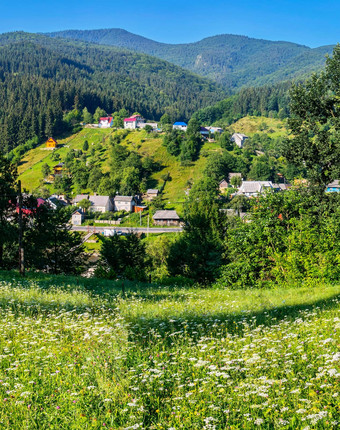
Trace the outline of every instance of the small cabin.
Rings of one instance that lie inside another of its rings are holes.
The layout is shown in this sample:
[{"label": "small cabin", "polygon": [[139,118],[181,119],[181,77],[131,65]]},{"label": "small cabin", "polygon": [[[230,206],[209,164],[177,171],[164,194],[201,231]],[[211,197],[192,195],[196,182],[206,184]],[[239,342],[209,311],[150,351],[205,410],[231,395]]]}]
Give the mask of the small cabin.
[{"label": "small cabin", "polygon": [[47,140],[46,144],[46,148],[54,149],[56,148],[58,144],[56,140],[51,137]]},{"label": "small cabin", "polygon": [[71,219],[72,225],[81,225],[83,221],[85,218],[84,212],[80,209],[79,209],[73,213]]},{"label": "small cabin", "polygon": [[58,164],[54,166],[53,165],[54,175],[57,176],[61,176],[63,172],[64,163],[60,163]]}]

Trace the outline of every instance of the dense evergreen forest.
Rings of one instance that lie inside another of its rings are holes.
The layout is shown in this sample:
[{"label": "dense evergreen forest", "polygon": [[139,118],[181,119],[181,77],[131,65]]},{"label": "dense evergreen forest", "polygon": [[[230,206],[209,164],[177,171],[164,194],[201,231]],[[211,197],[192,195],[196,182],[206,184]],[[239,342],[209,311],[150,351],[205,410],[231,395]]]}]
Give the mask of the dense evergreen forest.
[{"label": "dense evergreen forest", "polygon": [[176,66],[143,54],[134,53],[111,47],[100,47],[80,42],[55,40],[44,36],[18,32],[0,35],[0,149],[6,152],[30,139],[43,138],[61,133],[66,127],[62,116],[69,110],[81,110],[85,107],[93,114],[98,106],[109,114],[125,107],[131,113],[137,111],[147,118],[157,120],[166,112],[174,119],[187,119],[198,109],[224,98],[227,94],[218,85],[199,77]]},{"label": "dense evergreen forest", "polygon": [[280,117],[280,120],[289,116],[289,90],[292,84],[291,82],[285,82],[270,86],[243,88],[237,94],[218,102],[215,104],[201,109],[194,114],[194,118],[198,120],[201,124],[210,125],[214,123],[221,126],[226,126],[247,115]]},{"label": "dense evergreen forest", "polygon": [[326,54],[331,54],[333,46],[324,46],[313,49],[303,45],[282,41],[272,41],[250,38],[245,36],[226,34],[209,37],[194,43],[171,44],[161,43],[126,31],[122,29],[102,29],[100,30],[72,30],[50,33],[54,37],[63,37],[95,43],[121,47],[148,54],[165,60],[216,81],[231,89],[236,89],[246,86],[254,86],[270,84],[298,78],[304,78],[324,67]]}]

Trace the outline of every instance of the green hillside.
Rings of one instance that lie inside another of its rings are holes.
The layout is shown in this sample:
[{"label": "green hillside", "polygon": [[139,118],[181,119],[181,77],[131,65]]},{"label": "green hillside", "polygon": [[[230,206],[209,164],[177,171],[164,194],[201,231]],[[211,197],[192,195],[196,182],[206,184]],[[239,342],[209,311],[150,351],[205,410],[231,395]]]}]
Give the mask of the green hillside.
[{"label": "green hillside", "polygon": [[71,30],[49,33],[50,36],[68,38],[101,44],[121,47],[148,54],[166,60],[196,73],[214,80],[225,85],[230,88],[239,88],[245,86],[263,85],[307,76],[323,67],[325,63],[325,55],[332,53],[333,46],[325,46],[313,49],[303,45],[281,41],[271,41],[251,38],[244,36],[225,34],[209,37],[194,43],[172,44],[161,43],[133,34],[121,29],[105,29],[101,30]]},{"label": "green hillside", "polygon": [[[220,145],[206,142],[201,149],[202,156],[195,162],[188,166],[182,166],[177,158],[168,153],[162,143],[162,135],[156,137],[148,135],[145,131],[136,131],[128,134],[120,143],[129,149],[137,152],[144,158],[150,155],[160,166],[160,170],[154,172],[148,180],[149,187],[161,188],[164,182],[162,178],[165,174],[170,173],[172,179],[166,183],[163,194],[165,203],[169,201],[173,204],[177,202],[183,202],[185,198],[185,190],[188,186],[188,180],[196,181],[202,177],[202,172],[206,163],[206,158],[209,153],[220,150]],[[109,170],[109,159],[110,149],[109,136],[120,135],[122,131],[116,132],[110,129],[94,129],[86,128],[76,134],[65,139],[58,140],[59,146],[55,151],[45,150],[45,144],[27,152],[19,165],[18,170],[23,186],[30,191],[36,191],[40,188],[45,187],[52,193],[54,189],[53,184],[45,184],[41,169],[43,164],[48,164],[52,169],[59,161],[55,159],[57,153],[60,157],[60,161],[64,160],[70,150],[81,150],[86,139],[91,147],[100,145],[102,149],[96,151],[94,157],[88,156],[88,162],[94,161],[105,172]],[[87,190],[92,192],[97,190]]]},{"label": "green hillside", "polygon": [[262,290],[235,290],[208,288],[157,287],[125,282],[125,295],[121,295],[122,281],[29,275],[27,279],[20,279],[13,273],[2,272],[0,286],[0,344],[2,352],[0,366],[0,418],[3,428],[10,429],[144,429],[202,429],[212,422],[215,428],[286,428],[295,429],[310,428],[335,429],[340,419],[337,396],[339,391],[338,369],[339,287],[323,285],[313,288]]},{"label": "green hillside", "polygon": [[[143,130],[127,132],[123,130],[83,128],[80,132],[63,139],[59,139],[57,149],[53,151],[45,149],[45,143],[27,152],[19,163],[18,170],[23,186],[30,191],[34,191],[39,194],[44,189],[51,193],[55,191],[53,180],[50,184],[43,178],[42,167],[46,163],[51,169],[60,162],[65,162],[70,151],[82,151],[85,140],[89,143],[89,149],[86,153],[86,162],[88,166],[95,165],[99,167],[102,173],[110,172],[110,156],[112,148],[112,142],[117,136],[121,136],[120,144],[125,147],[131,152],[136,152],[142,160],[151,159],[159,167],[151,173],[147,180],[147,187],[161,189],[164,185],[163,196],[164,202],[172,206],[178,204],[180,209],[186,197],[185,191],[194,183],[203,177],[205,167],[210,156],[223,151],[219,142],[211,142],[205,141],[201,147],[198,159],[186,165],[182,165],[178,157],[170,155],[163,143],[164,133],[158,134],[149,134]],[[253,151],[261,141],[267,149],[272,148],[276,140],[286,136],[287,132],[285,122],[276,118],[246,116],[232,124],[227,128],[231,133],[236,132],[245,134],[251,137],[255,135],[257,144],[253,147]],[[98,189],[85,188],[77,192],[98,192]],[[237,157],[242,158],[242,152],[232,152],[235,161]],[[164,177],[170,173],[170,179],[164,184]],[[244,159],[240,166],[244,166],[244,162],[252,162]],[[76,192],[75,187],[72,192]]]}]

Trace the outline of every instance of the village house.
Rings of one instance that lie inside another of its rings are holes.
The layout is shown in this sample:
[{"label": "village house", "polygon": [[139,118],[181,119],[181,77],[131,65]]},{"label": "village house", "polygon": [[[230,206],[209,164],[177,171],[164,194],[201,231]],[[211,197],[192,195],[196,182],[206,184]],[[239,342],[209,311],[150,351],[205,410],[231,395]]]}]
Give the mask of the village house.
[{"label": "village house", "polygon": [[235,143],[239,148],[241,148],[243,147],[246,140],[247,138],[248,140],[248,136],[245,135],[240,133],[234,133],[231,137],[231,141]]},{"label": "village house", "polygon": [[208,129],[204,127],[200,127],[200,133],[203,138],[208,139],[209,137],[209,136],[210,133]]},{"label": "village house", "polygon": [[81,225],[85,218],[85,215],[82,209],[77,209],[72,215],[71,221],[72,225]]},{"label": "village house", "polygon": [[340,185],[339,180],[334,180],[332,183],[328,184],[326,188],[326,192],[340,192]]},{"label": "village house", "polygon": [[76,196],[73,201],[73,205],[78,205],[82,200],[86,199],[90,201],[91,205],[88,210],[92,212],[102,212],[100,213],[108,212],[113,210],[114,206],[110,197],[109,196],[105,196],[95,195],[91,196],[86,194],[82,194]]},{"label": "village house", "polygon": [[227,181],[224,179],[219,182],[219,191],[223,193],[224,192],[225,192],[227,188],[228,190],[229,185]]},{"label": "village house", "polygon": [[120,211],[133,212],[133,211],[135,204],[135,200],[133,196],[122,196],[116,195],[114,198],[114,210],[116,211]]},{"label": "village house", "polygon": [[58,145],[57,141],[51,137],[46,141],[46,148],[53,149],[55,149]]},{"label": "village house", "polygon": [[153,216],[153,220],[155,225],[166,226],[178,226],[180,223],[180,218],[175,210],[158,210]]},{"label": "village house", "polygon": [[60,163],[58,164],[54,166],[53,165],[54,176],[62,176],[63,171],[64,163]]},{"label": "village house", "polygon": [[139,124],[139,128],[143,129],[147,126],[153,127],[152,128],[153,130],[157,130],[158,128],[158,124],[154,122],[144,122],[146,123],[141,123]]},{"label": "village house", "polygon": [[159,190],[157,189],[148,189],[146,193],[146,199],[150,201],[154,198],[158,196],[159,194]]},{"label": "village house", "polygon": [[240,186],[238,191],[237,194],[240,195],[244,195],[248,197],[254,197],[269,189],[274,191],[274,189],[273,185],[271,181],[243,181],[242,185]]},{"label": "village house", "polygon": [[173,129],[176,130],[180,130],[186,132],[187,128],[187,124],[184,122],[175,122],[173,125]]},{"label": "village house", "polygon": [[209,133],[216,134],[221,134],[223,133],[223,129],[219,127],[215,127],[209,126],[211,127],[205,127],[211,132]]},{"label": "village house", "polygon": [[47,200],[48,203],[51,208],[55,210],[59,208],[68,206],[69,204],[67,200],[66,199],[56,195],[51,195]]},{"label": "village house", "polygon": [[127,118],[124,119],[124,128],[127,129],[132,129],[143,128],[143,127],[145,123],[145,119],[143,118],[139,115],[137,115]]},{"label": "village house", "polygon": [[113,117],[101,117],[98,126],[101,128],[108,128],[112,127],[113,121]]}]

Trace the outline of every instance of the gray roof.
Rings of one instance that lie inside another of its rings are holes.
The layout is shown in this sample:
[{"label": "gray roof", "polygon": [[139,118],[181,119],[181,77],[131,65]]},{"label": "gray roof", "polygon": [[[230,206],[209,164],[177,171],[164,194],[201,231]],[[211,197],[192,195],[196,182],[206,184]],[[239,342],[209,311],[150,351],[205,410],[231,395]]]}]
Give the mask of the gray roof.
[{"label": "gray roof", "polygon": [[334,181],[328,184],[327,187],[327,188],[330,187],[335,188],[340,187],[340,185],[339,180],[334,180]]},{"label": "gray roof", "polygon": [[110,197],[108,196],[101,196],[97,195],[95,196],[91,196],[89,197],[89,201],[91,202],[93,206],[106,206],[110,199]]},{"label": "gray roof", "polygon": [[79,215],[83,216],[84,214],[83,210],[81,209],[79,209],[72,213],[72,217],[74,215]]},{"label": "gray roof", "polygon": [[238,193],[242,194],[245,193],[256,193],[260,192],[265,188],[273,188],[273,186],[271,181],[243,181]]},{"label": "gray roof", "polygon": [[102,206],[102,207],[106,206],[110,198],[109,196],[102,196],[98,195],[90,196],[86,194],[82,195],[78,195],[74,198],[73,203],[76,204],[85,199],[89,200],[93,206]]},{"label": "gray roof", "polygon": [[79,195],[75,195],[77,196],[73,199],[73,204],[77,204],[78,203],[82,200],[90,198],[89,197],[89,195],[87,194],[83,194]]},{"label": "gray roof", "polygon": [[157,189],[148,189],[147,192],[147,194],[158,194],[159,192],[159,190]]},{"label": "gray roof", "polygon": [[119,201],[124,202],[131,202],[133,200],[133,196],[121,196],[117,195],[114,197],[114,201],[117,202]]},{"label": "gray roof", "polygon": [[153,215],[153,219],[156,220],[179,220],[180,218],[175,210],[159,210]]},{"label": "gray roof", "polygon": [[242,174],[238,172],[230,172],[229,175],[229,180],[232,180],[230,179],[234,177],[238,177],[242,178]]}]

